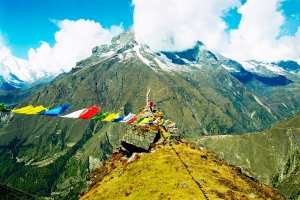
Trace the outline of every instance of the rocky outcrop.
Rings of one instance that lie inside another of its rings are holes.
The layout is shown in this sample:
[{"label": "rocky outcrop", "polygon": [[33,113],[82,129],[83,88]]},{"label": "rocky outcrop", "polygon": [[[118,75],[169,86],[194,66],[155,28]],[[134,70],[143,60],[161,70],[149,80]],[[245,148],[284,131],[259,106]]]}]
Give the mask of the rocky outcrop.
[{"label": "rocky outcrop", "polygon": [[132,126],[127,128],[124,135],[120,141],[120,150],[124,152],[125,154],[130,155],[134,152],[147,152],[150,148],[151,144],[155,142],[159,138],[159,134],[160,134],[158,130],[153,130],[141,127],[136,126]]},{"label": "rocky outcrop", "polygon": [[100,166],[101,165],[101,161],[100,158],[95,157],[91,156],[90,157],[89,155],[88,160],[89,168],[88,166],[89,172],[90,172],[94,170]]}]

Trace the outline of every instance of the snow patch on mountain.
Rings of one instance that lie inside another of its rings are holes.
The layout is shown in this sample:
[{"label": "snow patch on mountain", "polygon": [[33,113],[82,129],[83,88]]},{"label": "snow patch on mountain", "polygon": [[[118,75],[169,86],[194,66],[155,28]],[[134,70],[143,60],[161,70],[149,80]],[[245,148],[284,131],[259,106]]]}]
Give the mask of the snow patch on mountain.
[{"label": "snow patch on mountain", "polygon": [[267,67],[265,68],[271,71],[278,74],[283,75],[285,71],[284,69],[278,66],[268,63],[261,63],[262,66]]},{"label": "snow patch on mountain", "polygon": [[248,71],[254,71],[255,67],[255,65],[250,62],[242,61],[244,62],[240,62],[240,63],[243,67],[245,69]]},{"label": "snow patch on mountain", "polygon": [[248,71],[263,74],[273,73],[279,75],[283,75],[287,72],[283,68],[273,64],[269,63],[260,62],[256,61],[244,61],[239,64],[242,64],[243,68],[247,70]]},{"label": "snow patch on mountain", "polygon": [[[158,60],[157,57],[155,60],[158,64],[161,69],[165,71],[169,71],[169,72],[173,70],[176,71],[189,71],[192,69],[188,66],[190,65],[179,65],[172,62],[173,61],[169,59],[165,54],[161,53],[159,53]],[[166,63],[164,64],[160,61],[157,62],[159,59],[163,61],[164,62]]]},{"label": "snow patch on mountain", "polygon": [[157,58],[154,58],[155,61],[162,70],[167,71],[171,71],[173,68],[167,65],[162,62]]},{"label": "snow patch on mountain", "polygon": [[222,67],[226,69],[227,71],[232,72],[240,72],[240,71],[232,67],[229,67],[223,64],[222,63]]},{"label": "snow patch on mountain", "polygon": [[147,65],[150,66],[151,62],[152,61],[150,61],[143,56],[142,55],[140,52],[140,50],[141,46],[139,45],[135,45],[133,48],[137,55],[140,59],[142,61]]},{"label": "snow patch on mountain", "polygon": [[109,57],[115,54],[116,53],[112,50],[110,50],[110,51],[106,53],[103,53],[99,56],[102,57]]},{"label": "snow patch on mountain", "polygon": [[132,49],[127,49],[129,50],[124,51],[125,56],[124,59],[127,60],[131,58],[132,56],[133,58],[133,54],[131,50]]},{"label": "snow patch on mountain", "polygon": [[121,60],[119,61],[123,61],[124,57],[122,54],[118,54],[117,57]]},{"label": "snow patch on mountain", "polygon": [[152,50],[148,48],[144,48],[144,51],[148,53],[152,56],[153,56],[157,55],[152,51],[150,51]]}]

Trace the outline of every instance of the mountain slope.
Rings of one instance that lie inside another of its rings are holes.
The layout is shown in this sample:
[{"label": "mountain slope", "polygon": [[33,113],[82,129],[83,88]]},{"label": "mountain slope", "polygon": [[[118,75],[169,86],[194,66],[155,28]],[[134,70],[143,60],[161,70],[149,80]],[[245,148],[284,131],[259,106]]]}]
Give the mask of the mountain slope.
[{"label": "mountain slope", "polygon": [[4,185],[0,185],[0,198],[3,200],[34,200],[39,199],[31,195],[24,192],[13,189],[8,187]]},{"label": "mountain slope", "polygon": [[0,76],[0,90],[8,91],[16,89],[16,88],[11,85],[4,80],[2,76]]},{"label": "mountain slope", "polygon": [[[201,43],[197,44],[194,49],[179,53],[174,52],[154,53],[147,46],[136,42],[133,29],[131,29],[112,39],[111,45],[105,45],[94,48],[92,56],[77,63],[76,67],[69,73],[62,76],[21,102],[18,106],[41,105],[54,107],[67,103],[72,103],[71,107],[65,114],[94,105],[100,106],[103,111],[114,112],[126,115],[130,112],[137,113],[145,103],[145,96],[147,89],[151,88],[151,97],[157,107],[165,113],[165,118],[169,118],[176,122],[180,130],[179,134],[191,139],[197,138],[201,135],[210,135],[240,133],[265,129],[274,123],[293,115],[295,111],[300,108],[299,99],[299,87],[294,83],[288,84],[291,88],[284,97],[286,99],[276,99],[263,93],[256,93],[246,89],[244,84],[234,77],[225,69],[212,52],[201,50]],[[88,171],[100,166],[101,162],[110,156],[117,143],[124,133],[125,124],[42,116],[38,115],[19,115],[6,115],[0,123],[0,181],[39,196],[49,196],[59,199],[73,199],[85,186],[85,177]]]},{"label": "mountain slope", "polygon": [[194,149],[196,144],[186,142],[182,144],[161,146],[157,147],[154,153],[143,153],[135,156],[136,160],[130,162],[125,158],[118,154],[114,154],[112,161],[104,163],[106,164],[98,169],[90,175],[94,181],[99,177],[99,179],[88,192],[81,197],[82,200],[87,199],[246,199],[250,198],[261,199],[283,199],[277,191],[262,183],[253,181],[248,177],[241,173],[240,169],[233,166],[229,166],[224,160],[218,160],[215,154],[204,149],[203,150],[191,149],[191,144]]},{"label": "mountain slope", "polygon": [[277,125],[266,131],[257,133],[250,133],[241,135],[223,136],[204,137],[198,140],[201,144],[210,148],[232,164],[244,167],[245,168],[249,167],[254,173],[252,175],[265,182],[277,188],[288,196],[292,196],[294,198],[299,198],[300,194],[299,192],[300,184],[299,186],[300,172],[300,153],[299,149],[300,143],[300,127],[299,123],[300,119],[300,112],[296,116]]}]

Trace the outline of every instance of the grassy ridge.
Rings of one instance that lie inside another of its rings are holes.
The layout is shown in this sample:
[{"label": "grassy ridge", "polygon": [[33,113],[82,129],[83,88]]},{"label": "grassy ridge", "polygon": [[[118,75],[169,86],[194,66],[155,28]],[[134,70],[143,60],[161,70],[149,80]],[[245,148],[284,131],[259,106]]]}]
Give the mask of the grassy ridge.
[{"label": "grassy ridge", "polygon": [[190,149],[196,147],[188,143],[157,148],[154,153],[143,153],[135,156],[135,161],[129,163],[116,153],[112,160],[90,175],[94,177],[101,177],[86,194],[81,197],[82,200],[95,199],[222,199],[226,198],[233,199],[248,199],[252,198],[259,199],[283,199],[278,192],[262,183],[253,181],[248,177],[241,173],[240,168],[236,168],[227,164],[224,160],[217,159],[215,154],[205,150]]}]

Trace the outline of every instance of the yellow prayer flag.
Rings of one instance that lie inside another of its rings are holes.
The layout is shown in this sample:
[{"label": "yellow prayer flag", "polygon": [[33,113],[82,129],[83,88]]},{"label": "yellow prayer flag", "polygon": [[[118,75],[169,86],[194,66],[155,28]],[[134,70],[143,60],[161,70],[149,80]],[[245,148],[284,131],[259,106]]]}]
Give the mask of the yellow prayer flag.
[{"label": "yellow prayer flag", "polygon": [[41,112],[42,111],[47,110],[49,109],[42,106],[36,106],[38,107],[34,107],[34,108],[29,110],[25,112],[22,113],[24,114],[37,114]]},{"label": "yellow prayer flag", "polygon": [[110,114],[101,121],[109,122],[115,119],[119,118],[119,114],[112,113]]},{"label": "yellow prayer flag", "polygon": [[140,122],[138,123],[140,124],[145,124],[151,120],[151,118],[145,118]]},{"label": "yellow prayer flag", "polygon": [[31,105],[17,109],[12,110],[13,113],[22,113],[30,110],[34,108],[32,105]]}]

